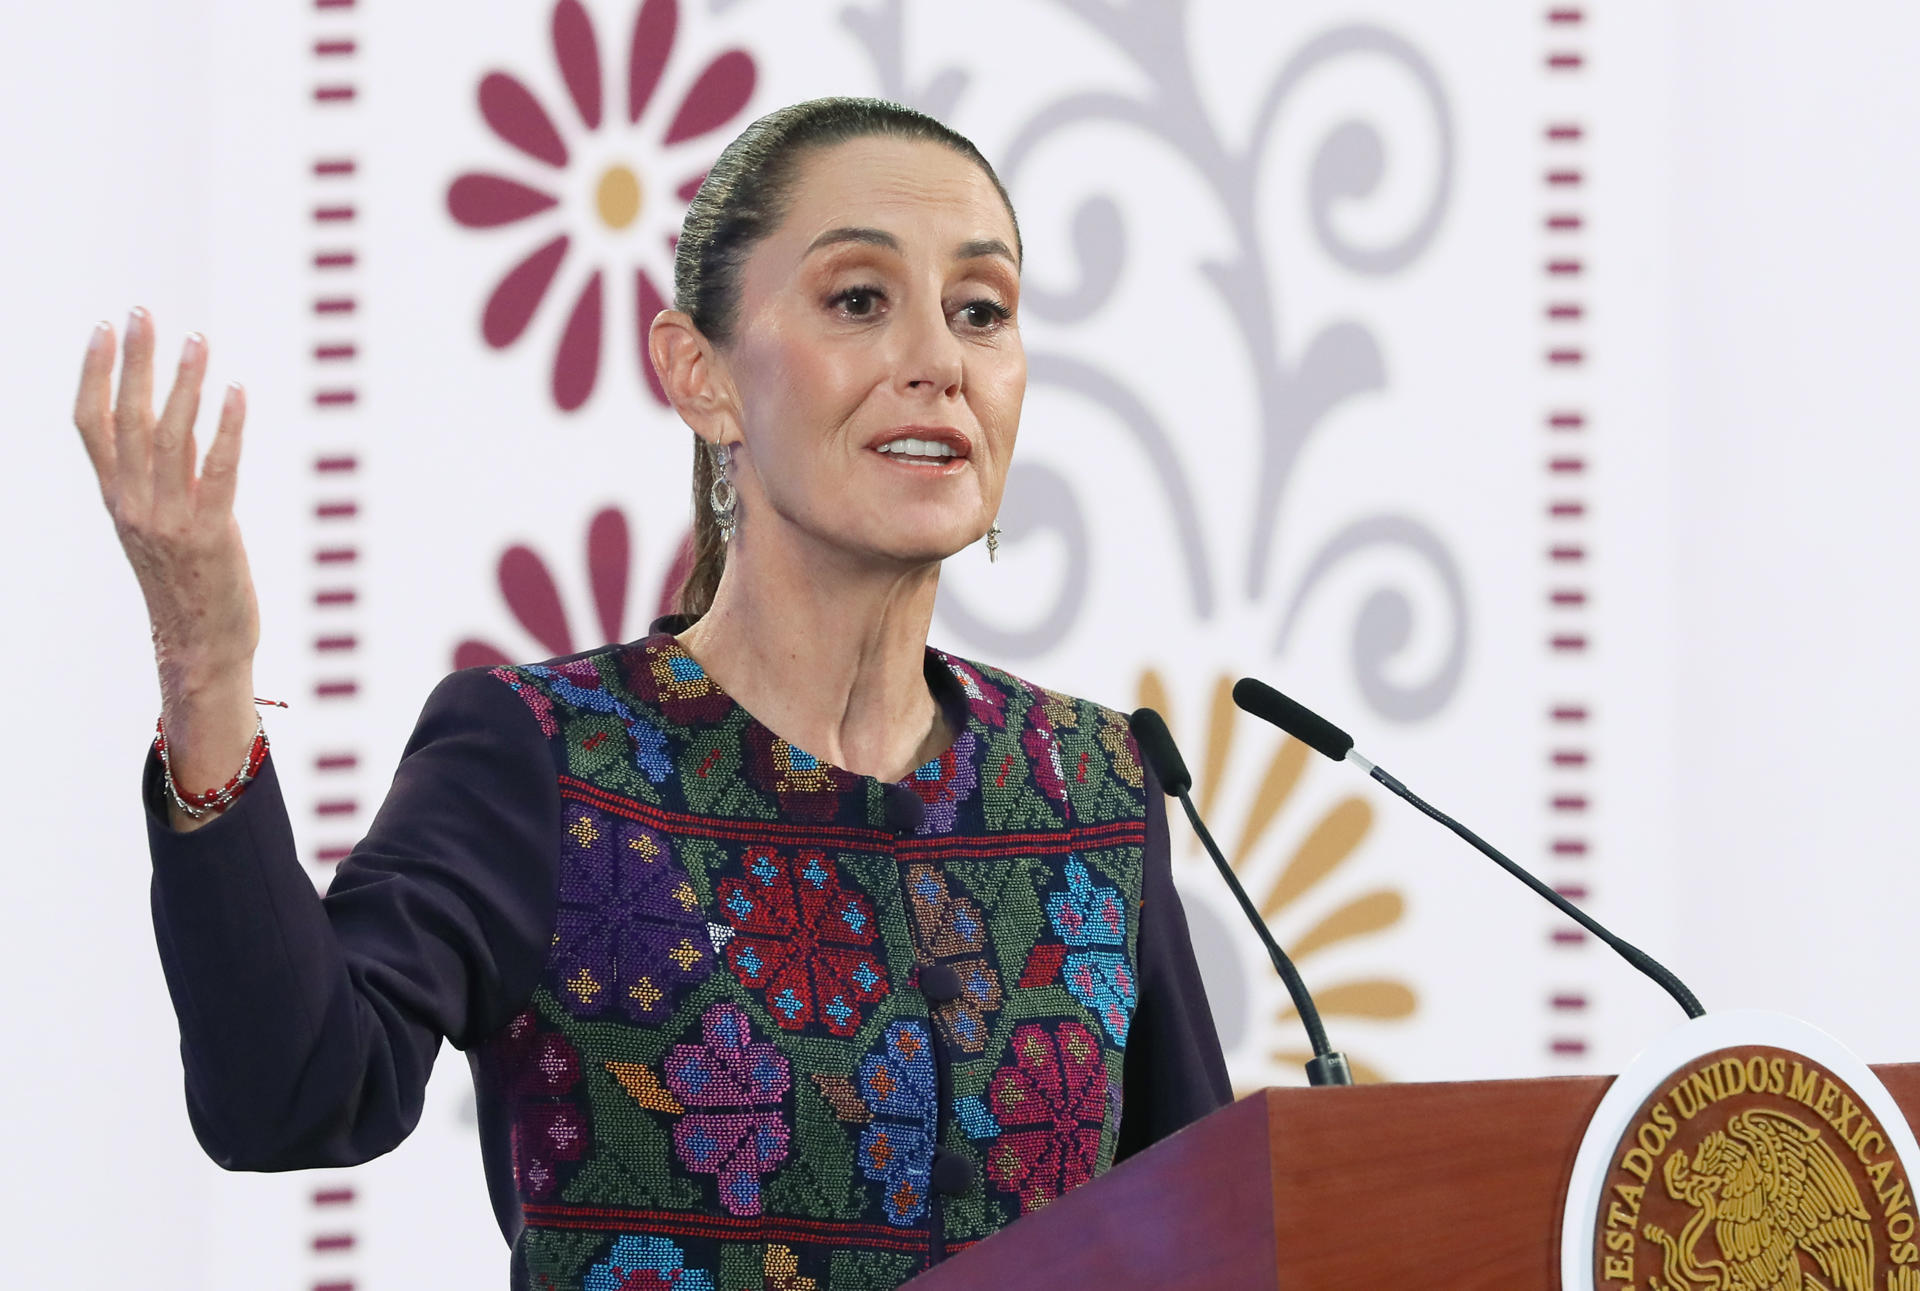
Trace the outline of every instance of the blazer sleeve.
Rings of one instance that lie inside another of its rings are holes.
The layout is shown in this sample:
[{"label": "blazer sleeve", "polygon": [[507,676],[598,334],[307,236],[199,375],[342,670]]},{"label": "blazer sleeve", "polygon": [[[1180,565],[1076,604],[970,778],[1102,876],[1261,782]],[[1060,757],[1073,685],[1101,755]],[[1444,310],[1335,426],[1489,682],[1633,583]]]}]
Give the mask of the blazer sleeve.
[{"label": "blazer sleeve", "polygon": [[1184,913],[1172,879],[1166,796],[1150,766],[1146,768],[1147,807],[1142,910],[1138,946],[1139,995],[1135,1014],[1130,1024],[1124,1061],[1123,1106],[1115,1161],[1127,1158],[1233,1100],[1231,1084],[1194,954]]},{"label": "blazer sleeve", "polygon": [[428,699],[370,831],[339,866],[323,899],[300,861],[271,756],[235,806],[199,830],[176,832],[164,814],[158,759],[150,753],[143,783],[153,873],[152,904],[160,959],[180,1026],[187,1106],[196,1137],[212,1159],[228,1169],[275,1170],[353,1165],[393,1149],[419,1122],[428,1075],[443,1037],[470,1048],[504,1025],[536,985],[553,924],[560,806],[551,757],[537,721],[511,689],[477,668],[445,677]]}]

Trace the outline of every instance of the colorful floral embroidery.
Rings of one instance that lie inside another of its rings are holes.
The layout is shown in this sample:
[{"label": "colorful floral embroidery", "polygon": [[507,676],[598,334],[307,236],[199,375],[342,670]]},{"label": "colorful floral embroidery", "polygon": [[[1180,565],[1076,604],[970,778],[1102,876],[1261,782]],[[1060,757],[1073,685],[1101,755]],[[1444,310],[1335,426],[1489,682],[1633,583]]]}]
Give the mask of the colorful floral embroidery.
[{"label": "colorful floral embroidery", "polygon": [[935,1137],[937,1085],[929,1038],[917,1022],[902,1020],[888,1025],[882,1051],[868,1056],[861,1064],[858,1090],[873,1118],[861,1134],[857,1155],[864,1175],[883,1185],[883,1204],[889,1221],[900,1226],[914,1223],[924,1215],[929,1190]]},{"label": "colorful floral embroidery", "polygon": [[924,764],[902,783],[914,791],[924,805],[924,817],[915,832],[921,836],[952,833],[955,828],[959,803],[971,797],[978,785],[977,751],[979,740],[971,731],[963,731],[941,756]]},{"label": "colorful floral embroidery", "polygon": [[962,660],[941,653],[941,658],[964,690],[972,717],[993,729],[1004,729],[1007,721],[1006,713],[1007,699],[1004,692],[984,678],[977,668]]},{"label": "colorful floral embroidery", "polygon": [[1127,1041],[1131,1018],[1137,1001],[1137,991],[1132,968],[1121,953],[1110,951],[1085,951],[1068,955],[1063,972],[1063,981],[1072,995],[1096,1014],[1116,1045],[1124,1047]]},{"label": "colorful floral embroidery", "polygon": [[579,1083],[580,1063],[576,1049],[560,1034],[540,1030],[536,1016],[530,1009],[514,1017],[505,1028],[497,1049],[503,1084],[514,1105],[513,1162],[523,1195],[537,1200],[553,1193],[562,1181],[562,1165],[580,1161],[589,1141],[588,1126],[582,1109],[568,1097]]},{"label": "colorful floral embroidery", "polygon": [[891,1223],[907,1226],[925,1215],[937,1129],[937,1081],[929,1037],[920,1022],[902,1019],[888,1026],[880,1049],[862,1060],[857,1085],[838,1073],[815,1072],[811,1078],[827,1104],[844,1123],[863,1125],[857,1157],[864,1175],[882,1185],[883,1206]]},{"label": "colorful floral embroidery", "polygon": [[1136,790],[1144,788],[1144,773],[1138,754],[1138,748],[1125,718],[1117,713],[1108,713],[1103,718],[1098,734],[1099,743],[1108,753],[1112,770],[1125,784]]},{"label": "colorful floral embroidery", "polygon": [[505,682],[522,700],[534,715],[543,734],[550,739],[558,734],[558,728],[553,715],[552,702],[547,696],[536,688],[526,685],[519,673],[508,667],[495,667],[490,670],[491,675]]},{"label": "colorful floral embroidery", "polygon": [[524,1104],[516,1121],[516,1164],[521,1184],[527,1196],[537,1199],[551,1194],[561,1182],[560,1164],[578,1162],[584,1154],[589,1138],[587,1125],[580,1109],[570,1102]]},{"label": "colorful floral embroidery", "polygon": [[1036,946],[1030,954],[1024,966],[1022,975],[1017,984],[1022,988],[1034,988],[1048,986],[1059,980],[1067,952],[1067,947],[1056,944],[1042,944]]},{"label": "colorful floral embroidery", "polygon": [[[1069,890],[1054,895],[1047,904],[1048,918],[1056,934],[1070,947],[1123,947],[1126,935],[1126,911],[1115,886],[1095,884],[1084,862],[1074,857],[1065,867]],[[1116,1044],[1124,1046],[1138,994],[1131,965],[1119,949],[1080,949],[1064,956],[1063,981],[1070,993],[1097,1016]]]},{"label": "colorful floral embroidery", "polygon": [[980,1096],[967,1096],[954,1100],[955,1119],[966,1137],[976,1140],[987,1140],[998,1137],[1003,1131]]},{"label": "colorful floral embroidery", "polygon": [[777,1243],[767,1245],[763,1259],[764,1282],[762,1291],[817,1291],[818,1284],[816,1279],[799,1275],[799,1258],[791,1248]]},{"label": "colorful floral embroidery", "polygon": [[[606,1291],[674,1287],[820,1291],[828,1282],[891,1287],[911,1275],[936,1225],[953,1250],[1086,1180],[1111,1153],[1119,1121],[1121,1050],[1137,1000],[1130,945],[1139,884],[1141,788],[1126,781],[1137,760],[1117,714],[1030,688],[994,670],[930,655],[966,690],[970,714],[949,752],[902,781],[926,807],[920,839],[899,840],[876,829],[882,786],[817,762],[757,725],[666,635],[558,665],[505,670],[546,704],[562,811],[554,944],[528,1014],[494,1042],[527,1233],[520,1253],[538,1283]],[[955,1145],[981,1165],[974,1191],[942,1208],[930,1195],[942,1115],[951,1115]],[[1082,826],[1094,851],[1075,856],[1070,828]],[[804,1216],[813,1227],[803,1242],[783,1223]],[[940,1108],[949,1075],[962,1092]]]},{"label": "colorful floral embroidery", "polygon": [[788,743],[756,722],[749,722],[744,737],[748,777],[753,786],[774,795],[783,813],[801,821],[822,822],[836,818],[844,804],[863,791],[863,780]]},{"label": "colorful floral embroidery", "polygon": [[663,735],[659,729],[633,713],[627,705],[604,688],[602,679],[589,658],[554,667],[536,665],[527,667],[526,672],[548,683],[558,701],[579,709],[613,716],[623,724],[631,740],[635,766],[654,784],[661,784],[672,770]]},{"label": "colorful floral embroidery", "polygon": [[924,970],[928,962],[946,963],[958,976],[962,993],[956,999],[934,1006],[935,1015],[952,1042],[966,1054],[979,1054],[985,1046],[988,1030],[987,1017],[1000,1008],[1004,997],[1000,978],[985,957],[986,929],[977,904],[951,894],[946,878],[927,863],[908,865],[904,877],[913,917],[916,948]]},{"label": "colorful floral embroidery", "polygon": [[663,1063],[667,1087],[682,1105],[691,1109],[674,1127],[674,1142],[680,1161],[696,1173],[716,1175],[721,1205],[734,1216],[762,1214],[761,1179],[787,1158],[790,1134],[783,1107],[790,1087],[790,1063],[772,1044],[752,1041],[750,1020],[736,1004],[716,1004],[703,1015],[703,1045],[677,1045]]},{"label": "colorful floral embroidery", "polygon": [[1051,690],[1037,687],[1036,692],[1042,710],[1052,728],[1056,731],[1077,729],[1079,724],[1079,713],[1074,700]]},{"label": "colorful floral embroidery", "polygon": [[871,950],[877,935],[871,902],[841,886],[836,867],[820,850],[806,850],[789,857],[768,846],[752,846],[742,856],[742,876],[723,879],[718,886],[717,899],[737,935],[724,948],[727,962],[745,986],[764,992],[766,1007],[784,1029],[799,1030],[818,1020],[834,1035],[852,1035],[863,1019],[862,1006],[884,998],[889,989],[885,968]]},{"label": "colorful floral embroidery", "polygon": [[582,1281],[583,1291],[714,1291],[713,1278],[706,1270],[686,1269],[684,1252],[673,1242],[663,1237],[627,1235],[615,1240],[606,1260],[593,1266]]},{"label": "colorful floral embroidery", "polygon": [[1040,702],[1029,706],[1026,726],[1021,735],[1021,747],[1029,762],[1035,785],[1046,797],[1057,803],[1064,803],[1066,799],[1066,781],[1053,722]]},{"label": "colorful floral embroidery", "polygon": [[624,661],[628,685],[639,700],[657,705],[669,720],[682,725],[702,725],[720,721],[734,709],[733,700],[715,685],[703,667],[670,637],[647,641],[641,650],[629,654]]},{"label": "colorful floral embroidery", "polygon": [[562,663],[534,666],[540,671],[582,691],[605,691],[604,682],[595,659],[591,656],[569,660]]},{"label": "colorful floral embroidery", "polygon": [[606,1069],[639,1105],[651,1111],[681,1116],[688,1109],[671,1094],[652,1067],[642,1064],[610,1060],[604,1064]]},{"label": "colorful floral embroidery", "polygon": [[1070,946],[1117,945],[1124,943],[1126,928],[1125,909],[1114,886],[1095,884],[1085,862],[1073,857],[1064,867],[1068,885],[1066,892],[1055,894],[1047,903],[1048,918],[1055,932]]},{"label": "colorful floral embroidery", "polygon": [[612,1008],[638,1023],[664,1020],[684,990],[709,976],[715,964],[702,904],[664,834],[579,803],[568,803],[563,821],[562,854],[554,948],[549,964],[555,992],[582,1016],[598,1016]]},{"label": "colorful floral embroidery", "polygon": [[986,1174],[996,1183],[1019,1197],[1023,1214],[1038,1209],[1092,1178],[1099,1157],[1102,1132],[1109,1111],[1108,1078],[1099,1043],[1082,1025],[1071,1021],[1059,1023],[1052,1031],[1037,1022],[1017,1027],[1010,1042],[1016,1062],[997,1071],[989,1084],[988,1109],[1002,1132],[986,1154]]}]

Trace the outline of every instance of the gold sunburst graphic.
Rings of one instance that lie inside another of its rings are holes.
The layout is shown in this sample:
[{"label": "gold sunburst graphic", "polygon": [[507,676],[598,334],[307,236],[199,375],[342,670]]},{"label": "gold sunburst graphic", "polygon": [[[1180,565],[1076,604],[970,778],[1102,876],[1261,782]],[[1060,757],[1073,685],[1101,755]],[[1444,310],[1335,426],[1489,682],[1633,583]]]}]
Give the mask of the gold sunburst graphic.
[{"label": "gold sunburst graphic", "polygon": [[[1418,1002],[1413,986],[1395,977],[1369,977],[1324,982],[1316,978],[1311,961],[1330,948],[1387,932],[1405,917],[1405,899],[1396,888],[1375,887],[1348,898],[1298,932],[1287,927],[1300,917],[1302,902],[1350,864],[1373,828],[1373,808],[1364,798],[1349,794],[1325,809],[1283,861],[1276,859],[1279,825],[1306,770],[1310,749],[1288,736],[1268,756],[1238,822],[1214,820],[1222,785],[1245,778],[1237,773],[1235,733],[1241,715],[1231,696],[1232,679],[1221,675],[1212,687],[1203,740],[1181,740],[1184,747],[1204,750],[1196,775],[1196,804],[1203,818],[1215,823],[1226,856],[1254,904],[1303,974],[1331,1031],[1339,1018],[1392,1023],[1412,1017]],[[1212,1002],[1237,1084],[1251,1076],[1251,1087],[1288,1080],[1298,1082],[1311,1055],[1301,1034],[1297,1014],[1279,981],[1260,976]],[[1178,737],[1183,727],[1163,677],[1151,667],[1139,675],[1138,703],[1159,710]],[[1187,865],[1213,870],[1195,837],[1175,825],[1176,874]],[[1334,1047],[1347,1050],[1356,1082],[1377,1082],[1388,1079],[1379,1067],[1354,1054],[1350,1037],[1334,1036]],[[1214,965],[1238,963],[1232,956],[1215,956]],[[1196,872],[1191,886],[1205,883]]]}]

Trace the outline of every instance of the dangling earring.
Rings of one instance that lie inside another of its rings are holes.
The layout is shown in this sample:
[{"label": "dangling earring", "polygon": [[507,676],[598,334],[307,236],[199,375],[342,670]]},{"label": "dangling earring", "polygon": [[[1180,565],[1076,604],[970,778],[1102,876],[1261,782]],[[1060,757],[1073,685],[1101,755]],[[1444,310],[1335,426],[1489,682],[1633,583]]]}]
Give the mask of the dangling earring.
[{"label": "dangling earring", "polygon": [[990,527],[985,536],[986,545],[989,555],[990,563],[997,563],[997,553],[1002,530],[996,520]]},{"label": "dangling earring", "polygon": [[734,535],[736,523],[737,491],[731,479],[730,468],[730,446],[724,443],[708,444],[714,472],[714,477],[709,493],[709,504],[724,543],[730,541]]}]

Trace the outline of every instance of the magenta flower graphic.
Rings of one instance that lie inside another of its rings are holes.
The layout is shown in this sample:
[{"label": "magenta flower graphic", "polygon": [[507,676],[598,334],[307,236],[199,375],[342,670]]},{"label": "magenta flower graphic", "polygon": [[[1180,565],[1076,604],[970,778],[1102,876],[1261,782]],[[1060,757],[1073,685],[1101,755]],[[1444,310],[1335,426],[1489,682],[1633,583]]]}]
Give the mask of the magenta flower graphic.
[{"label": "magenta flower graphic", "polygon": [[731,1215],[754,1216],[762,1213],[761,1178],[787,1159],[791,1132],[783,1109],[791,1084],[790,1063],[773,1044],[754,1040],[750,1020],[738,1005],[722,1003],[711,1006],[703,1017],[704,1044],[677,1044],[663,1064],[667,1088],[689,1112],[674,1127],[674,1142],[679,1159],[693,1172],[716,1175],[721,1203]]},{"label": "magenta flower graphic", "polygon": [[[526,225],[537,242],[499,279],[482,311],[481,336],[494,349],[506,349],[523,337],[577,242],[604,245],[607,234],[636,234],[612,245],[638,263],[615,265],[602,252],[571,303],[553,358],[551,384],[553,400],[564,412],[580,409],[595,390],[601,363],[610,278],[632,283],[633,353],[656,401],[667,403],[646,351],[647,327],[666,302],[661,284],[671,284],[671,253],[681,212],[696,192],[719,145],[712,135],[743,112],[756,84],[756,66],[745,50],[727,50],[708,61],[668,115],[655,101],[672,61],[680,17],[677,0],[645,0],[637,12],[626,59],[624,123],[608,121],[599,37],[581,0],[557,0],[551,22],[553,49],[574,114],[555,117],[520,78],[494,71],[479,83],[480,114],[501,141],[542,168],[533,183],[485,170],[460,174],[447,191],[451,217],[470,229]],[[642,152],[654,165],[635,163]]]},{"label": "magenta flower graphic", "polygon": [[[647,624],[626,622],[629,580],[633,556],[629,522],[620,507],[605,507],[589,521],[586,543],[587,583],[591,591],[599,634],[587,639],[576,637],[556,580],[548,562],[531,548],[517,543],[500,556],[497,572],[498,586],[510,612],[547,658],[561,656],[639,636]],[[491,641],[469,638],[456,645],[453,661],[454,668],[506,665],[532,656],[524,649],[511,655]],[[691,564],[691,540],[683,538],[661,586],[654,613],[668,613]]]}]

